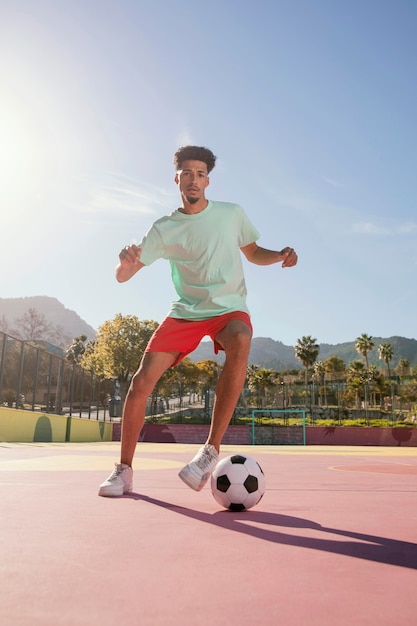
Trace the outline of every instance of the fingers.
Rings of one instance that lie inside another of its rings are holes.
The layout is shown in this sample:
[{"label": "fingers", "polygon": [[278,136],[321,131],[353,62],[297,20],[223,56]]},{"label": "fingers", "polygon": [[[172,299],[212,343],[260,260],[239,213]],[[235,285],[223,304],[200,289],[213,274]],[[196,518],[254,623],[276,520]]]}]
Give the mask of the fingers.
[{"label": "fingers", "polygon": [[120,261],[129,264],[134,264],[140,261],[141,248],[133,244],[132,245],[124,247],[119,254]]},{"label": "fingers", "polygon": [[283,268],[287,267],[291,267],[295,266],[298,260],[298,256],[293,248],[287,247],[282,250],[282,253],[284,257],[282,262],[282,266]]}]

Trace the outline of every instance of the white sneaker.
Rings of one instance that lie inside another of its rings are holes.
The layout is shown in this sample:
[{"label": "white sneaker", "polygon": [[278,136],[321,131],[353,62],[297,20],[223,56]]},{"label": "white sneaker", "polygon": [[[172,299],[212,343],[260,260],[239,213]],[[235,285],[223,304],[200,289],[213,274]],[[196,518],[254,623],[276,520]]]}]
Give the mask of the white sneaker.
[{"label": "white sneaker", "polygon": [[191,488],[199,492],[205,485],[216,465],[218,461],[219,455],[216,449],[213,445],[209,444],[201,448],[191,462],[186,465],[179,473],[179,477]]},{"label": "white sneaker", "polygon": [[101,484],[98,493],[99,496],[121,496],[126,493],[131,493],[133,486],[133,471],[131,467],[125,464],[121,464],[115,463],[115,467],[113,471],[106,481]]}]

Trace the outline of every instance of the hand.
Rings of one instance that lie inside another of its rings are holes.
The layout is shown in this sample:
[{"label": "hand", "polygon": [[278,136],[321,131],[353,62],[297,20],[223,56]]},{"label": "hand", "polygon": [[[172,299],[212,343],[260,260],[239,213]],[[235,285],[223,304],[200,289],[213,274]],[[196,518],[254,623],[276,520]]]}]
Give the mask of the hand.
[{"label": "hand", "polygon": [[288,267],[292,267],[296,265],[298,260],[298,257],[296,253],[293,248],[287,247],[282,250],[281,251],[280,253],[282,257],[282,268]]},{"label": "hand", "polygon": [[132,245],[124,247],[119,254],[120,264],[124,269],[129,269],[136,265],[140,263],[141,248],[133,244]]}]

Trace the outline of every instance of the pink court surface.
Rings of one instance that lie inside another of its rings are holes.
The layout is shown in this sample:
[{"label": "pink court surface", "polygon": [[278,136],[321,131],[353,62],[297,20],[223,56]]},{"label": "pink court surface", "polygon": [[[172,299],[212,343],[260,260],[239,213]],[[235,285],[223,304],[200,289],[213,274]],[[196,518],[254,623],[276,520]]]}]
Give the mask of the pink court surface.
[{"label": "pink court surface", "polygon": [[417,624],[417,450],[413,448],[223,446],[221,457],[238,452],[258,460],[266,475],[267,491],[258,505],[249,511],[237,513],[221,510],[208,485],[198,494],[181,483],[176,473],[196,452],[196,445],[139,443],[135,460],[134,493],[115,499],[97,497],[98,485],[110,472],[119,452],[119,443],[75,444],[0,444],[0,448],[1,550],[0,623],[6,626],[71,625],[207,626],[217,624],[304,626],[345,625],[411,626]]}]

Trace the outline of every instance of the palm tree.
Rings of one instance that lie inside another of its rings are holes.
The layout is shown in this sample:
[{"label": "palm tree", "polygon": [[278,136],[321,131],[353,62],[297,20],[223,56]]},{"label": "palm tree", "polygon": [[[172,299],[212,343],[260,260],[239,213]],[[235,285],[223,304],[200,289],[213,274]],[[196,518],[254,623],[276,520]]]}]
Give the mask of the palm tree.
[{"label": "palm tree", "polygon": [[324,361],[315,361],[313,369],[314,369],[313,380],[317,383],[318,387],[319,404],[321,405],[321,401],[322,391],[324,391],[324,401],[327,405],[326,396],[326,386],[325,382],[326,374],[326,367]]},{"label": "palm tree", "polygon": [[360,391],[363,387],[366,381],[366,371],[367,371],[363,362],[355,360],[350,363],[347,369],[347,378],[349,386],[355,391],[356,401],[356,407],[359,408],[360,406]]},{"label": "palm tree", "polygon": [[393,349],[390,343],[383,343],[378,347],[378,351],[379,359],[380,359],[384,361],[387,367],[388,375],[388,380],[390,380],[391,376],[390,370],[390,366],[389,364],[393,357],[393,353],[394,353]]},{"label": "palm tree", "polygon": [[276,380],[276,372],[272,370],[264,368],[259,369],[257,366],[248,366],[248,383],[249,389],[257,394],[257,407],[262,408],[265,403],[267,396],[267,391],[273,387],[274,387]]},{"label": "palm tree", "polygon": [[298,339],[294,349],[296,358],[301,361],[305,369],[305,385],[307,388],[307,382],[308,368],[313,366],[316,360],[320,350],[319,344],[316,344],[316,339],[309,336],[304,336],[300,339]]},{"label": "palm tree", "polygon": [[361,356],[365,358],[366,368],[369,369],[368,356],[367,358],[368,352],[372,350],[375,344],[374,343],[373,338],[365,333],[358,337],[356,341],[355,347],[357,351]]},{"label": "palm tree", "polygon": [[380,395],[381,403],[381,409],[383,406],[383,396],[387,389],[385,382],[377,367],[372,365],[367,372],[366,381],[365,381],[369,386],[371,393],[372,400],[371,404],[374,406],[376,405],[376,395],[377,391]]}]

